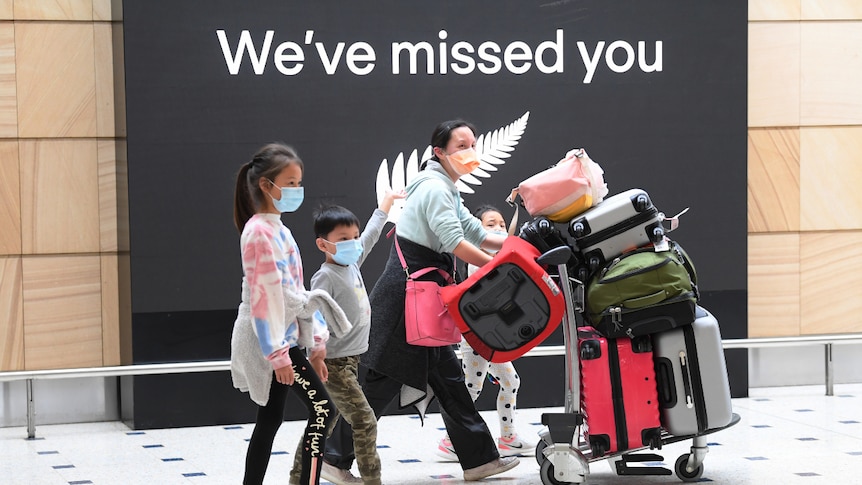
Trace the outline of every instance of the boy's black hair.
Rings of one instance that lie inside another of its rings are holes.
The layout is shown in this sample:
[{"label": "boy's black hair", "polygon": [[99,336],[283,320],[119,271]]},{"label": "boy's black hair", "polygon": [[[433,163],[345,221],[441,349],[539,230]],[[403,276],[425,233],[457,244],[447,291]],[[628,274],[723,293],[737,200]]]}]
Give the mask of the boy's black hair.
[{"label": "boy's black hair", "polygon": [[473,211],[473,215],[477,218],[481,220],[484,214],[491,211],[496,212],[502,215],[502,212],[496,207],[492,205],[488,204],[482,204]]},{"label": "boy's black hair", "polygon": [[326,205],[318,208],[313,215],[314,232],[317,237],[325,237],[338,226],[351,226],[355,225],[360,228],[360,222],[354,213],[344,207],[337,205]]}]

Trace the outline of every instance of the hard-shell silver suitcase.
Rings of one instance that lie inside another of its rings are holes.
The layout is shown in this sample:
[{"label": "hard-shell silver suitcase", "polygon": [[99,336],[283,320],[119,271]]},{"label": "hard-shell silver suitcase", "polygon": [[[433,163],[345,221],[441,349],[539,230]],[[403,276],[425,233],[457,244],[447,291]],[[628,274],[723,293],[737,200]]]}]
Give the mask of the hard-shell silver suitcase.
[{"label": "hard-shell silver suitcase", "polygon": [[664,216],[653,204],[645,190],[634,188],[610,197],[573,219],[569,224],[569,231],[588,266],[590,272],[628,250],[652,243],[659,243],[664,239],[665,231],[662,222]]},{"label": "hard-shell silver suitcase", "polygon": [[732,418],[731,398],[728,378],[718,322],[714,316],[698,305],[693,324],[653,335],[654,355],[662,425],[670,434],[679,436],[696,435],[710,429],[720,428],[729,424]]}]

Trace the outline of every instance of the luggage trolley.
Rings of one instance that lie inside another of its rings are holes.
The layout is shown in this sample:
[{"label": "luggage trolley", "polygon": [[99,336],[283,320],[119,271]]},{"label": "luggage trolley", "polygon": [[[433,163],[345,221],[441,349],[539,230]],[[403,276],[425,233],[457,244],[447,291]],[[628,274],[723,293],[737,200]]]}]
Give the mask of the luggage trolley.
[{"label": "luggage trolley", "polygon": [[569,276],[567,264],[572,254],[571,247],[561,246],[545,253],[537,260],[543,264],[557,267],[560,284],[567,305],[563,320],[563,333],[566,352],[565,361],[565,385],[564,408],[562,413],[543,413],[541,422],[545,427],[539,434],[540,438],[534,454],[540,467],[540,477],[544,485],[585,484],[589,476],[589,463],[606,459],[618,475],[670,475],[674,473],[684,482],[698,481],[703,472],[703,463],[708,450],[706,436],[730,427],[739,422],[740,417],[734,413],[729,424],[694,435],[674,436],[662,430],[660,445],[669,444],[692,439],[691,452],[680,455],[675,463],[673,471],[663,467],[629,467],[628,463],[637,463],[663,461],[663,457],[654,453],[635,453],[648,448],[644,447],[593,457],[591,447],[581,437],[581,427],[585,419],[580,411],[580,362],[577,341],[578,320],[575,312],[583,312],[584,282]]}]

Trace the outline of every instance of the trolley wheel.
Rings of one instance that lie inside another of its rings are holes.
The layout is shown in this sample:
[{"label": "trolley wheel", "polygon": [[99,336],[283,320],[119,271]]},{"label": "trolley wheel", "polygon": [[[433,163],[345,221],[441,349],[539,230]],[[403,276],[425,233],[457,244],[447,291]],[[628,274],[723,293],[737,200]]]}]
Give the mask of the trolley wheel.
[{"label": "trolley wheel", "polygon": [[543,439],[540,439],[535,448],[535,458],[539,466],[540,466],[547,460],[543,453],[544,449],[548,446],[547,442]]},{"label": "trolley wheel", "polygon": [[560,481],[555,478],[555,469],[553,463],[549,460],[545,460],[541,465],[540,472],[540,477],[543,485],[568,485],[570,482],[564,482]]},{"label": "trolley wheel", "polygon": [[702,476],[704,468],[702,464],[690,472],[685,469],[690,456],[690,454],[683,454],[676,460],[675,467],[675,472],[680,479],[685,482],[695,482]]}]

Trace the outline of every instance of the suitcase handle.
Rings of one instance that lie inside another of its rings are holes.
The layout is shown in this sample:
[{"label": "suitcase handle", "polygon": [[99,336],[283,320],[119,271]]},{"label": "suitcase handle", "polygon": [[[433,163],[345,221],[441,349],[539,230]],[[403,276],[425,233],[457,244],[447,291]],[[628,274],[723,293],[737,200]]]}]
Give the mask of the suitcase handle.
[{"label": "suitcase handle", "polygon": [[662,408],[672,408],[676,406],[677,402],[676,387],[673,372],[673,366],[670,360],[666,358],[656,358],[655,365],[657,387],[659,402]]},{"label": "suitcase handle", "polygon": [[691,384],[690,369],[687,353],[684,351],[679,351],[679,358],[683,379],[683,384],[686,402],[685,403],[686,407],[690,409],[694,407],[693,389]]}]

